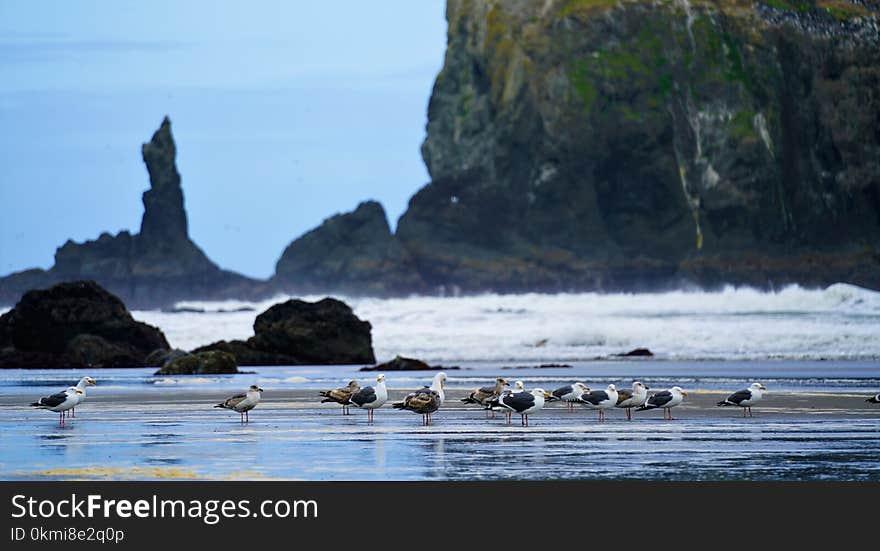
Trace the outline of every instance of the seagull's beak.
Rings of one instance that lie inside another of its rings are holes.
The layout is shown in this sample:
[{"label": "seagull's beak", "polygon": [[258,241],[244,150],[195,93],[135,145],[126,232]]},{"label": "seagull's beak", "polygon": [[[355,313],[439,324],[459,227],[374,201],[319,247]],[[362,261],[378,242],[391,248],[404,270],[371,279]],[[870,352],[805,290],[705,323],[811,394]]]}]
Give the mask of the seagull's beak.
[{"label": "seagull's beak", "polygon": [[76,389],[76,393],[79,394],[84,394],[84,392],[80,389]]},{"label": "seagull's beak", "polygon": [[87,381],[90,386],[94,386],[96,385],[96,381],[94,379],[90,379]]},{"label": "seagull's beak", "polygon": [[543,393],[545,398],[551,398],[551,393],[550,393],[546,391]]},{"label": "seagull's beak", "polygon": [[445,382],[446,381],[442,380],[440,382],[440,388],[443,389],[445,388]]},{"label": "seagull's beak", "polygon": [[766,388],[764,385],[760,385],[760,387],[759,387],[762,391],[767,389]]},{"label": "seagull's beak", "polygon": [[265,391],[261,388],[258,388],[259,393],[260,392],[261,392]]},{"label": "seagull's beak", "polygon": [[685,391],[681,391],[682,396],[688,396],[688,393]]}]

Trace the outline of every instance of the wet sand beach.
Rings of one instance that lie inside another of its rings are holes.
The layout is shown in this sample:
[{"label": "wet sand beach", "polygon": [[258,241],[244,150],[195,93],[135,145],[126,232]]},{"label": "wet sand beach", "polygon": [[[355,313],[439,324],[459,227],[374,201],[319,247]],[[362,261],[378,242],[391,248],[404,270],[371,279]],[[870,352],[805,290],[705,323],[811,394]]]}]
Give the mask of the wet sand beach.
[{"label": "wet sand beach", "polygon": [[367,424],[366,413],[355,409],[346,417],[335,404],[321,404],[314,389],[267,389],[262,403],[251,413],[249,424],[241,424],[237,413],[212,408],[229,393],[221,389],[106,390],[93,393],[63,428],[58,426],[57,415],[27,407],[19,395],[0,396],[0,476],[4,479],[267,479],[356,480],[623,478],[690,480],[752,479],[757,480],[880,480],[880,407],[865,402],[866,394],[843,392],[769,392],[752,417],[743,419],[740,408],[714,406],[727,393],[709,389],[691,388],[685,403],[673,410],[675,421],[663,421],[661,411],[639,412],[627,423],[623,410],[610,410],[607,422],[598,423],[597,412],[578,407],[572,414],[559,402],[530,417],[530,427],[520,427],[518,415],[508,427],[501,416],[489,420],[479,408],[459,403],[470,389],[462,386],[448,389],[446,405],[435,414],[433,426],[422,427],[420,415],[390,409],[390,402],[402,398],[411,388],[389,388],[389,404],[377,411],[374,425]]}]

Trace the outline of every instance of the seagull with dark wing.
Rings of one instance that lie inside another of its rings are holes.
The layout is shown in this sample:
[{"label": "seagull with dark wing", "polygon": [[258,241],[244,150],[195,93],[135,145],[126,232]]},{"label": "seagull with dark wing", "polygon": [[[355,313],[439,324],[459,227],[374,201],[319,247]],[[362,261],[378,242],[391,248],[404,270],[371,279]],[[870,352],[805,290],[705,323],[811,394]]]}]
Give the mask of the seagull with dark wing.
[{"label": "seagull with dark wing", "polygon": [[880,393],[877,394],[865,400],[867,402],[876,404],[880,403]]},{"label": "seagull with dark wing", "polygon": [[[488,386],[479,388],[470,393],[467,397],[460,400],[466,404],[477,404],[484,407],[492,400],[500,396],[509,383],[506,379],[500,377],[496,379],[494,386]],[[489,410],[487,407],[487,417]],[[494,418],[494,410],[492,414]]]},{"label": "seagull with dark wing", "polygon": [[618,390],[618,400],[616,406],[618,408],[625,408],[626,412],[626,417],[628,421],[632,421],[632,408],[644,405],[648,396],[647,392],[649,388],[639,381],[635,381],[632,386],[632,390],[622,389]]},{"label": "seagull with dark wing", "polygon": [[[546,399],[551,395],[543,389],[537,388],[529,392],[523,392],[504,394],[500,396],[498,400],[500,405],[508,409],[513,413],[521,414],[521,426],[529,426],[528,415],[539,411],[544,407]],[[511,424],[508,417],[508,425]]]},{"label": "seagull with dark wing", "polygon": [[216,408],[229,409],[240,413],[241,421],[243,423],[249,422],[249,411],[255,407],[261,400],[263,389],[255,385],[251,385],[245,394],[238,394],[228,398],[222,402],[214,406]]},{"label": "seagull with dark wing", "polygon": [[574,411],[573,407],[574,403],[577,403],[584,392],[589,392],[590,390],[587,386],[580,382],[576,382],[559,388],[551,392],[551,396],[548,401],[563,401],[567,403],[567,408],[570,413]]},{"label": "seagull with dark wing", "polygon": [[54,412],[59,413],[59,425],[64,426],[64,413],[77,405],[79,395],[82,395],[83,391],[75,387],[69,387],[65,391],[41,398],[36,402],[30,404],[31,406],[36,407]]},{"label": "seagull with dark wing", "polygon": [[368,411],[368,422],[372,423],[374,419],[374,410],[379,408],[387,402],[388,397],[384,374],[380,374],[376,379],[377,383],[375,387],[370,386],[364,387],[352,395],[348,403]]},{"label": "seagull with dark wing", "polygon": [[506,421],[509,426],[511,422],[512,411],[508,408],[501,405],[500,400],[501,397],[514,393],[525,392],[523,380],[515,381],[513,389],[504,389],[499,396],[490,400],[485,407],[491,409],[493,412],[493,419],[494,417],[494,412],[500,412],[505,414]]},{"label": "seagull with dark wing", "polygon": [[737,391],[723,400],[718,402],[717,406],[721,407],[732,406],[737,406],[742,408],[744,418],[748,412],[748,417],[752,417],[751,406],[755,404],[762,399],[764,391],[766,390],[765,386],[757,382],[751,384],[749,388]]},{"label": "seagull with dark wing", "polygon": [[325,397],[320,403],[334,402],[342,405],[342,411],[343,415],[349,414],[349,401],[352,395],[361,389],[359,383],[355,380],[350,380],[347,386],[320,392],[320,396]]},{"label": "seagull with dark wing", "polygon": [[654,393],[647,399],[644,405],[637,408],[636,411],[641,411],[662,408],[664,412],[664,420],[673,420],[670,409],[682,403],[687,393],[678,386],[671,387],[671,389]]},{"label": "seagull with dark wing", "polygon": [[614,384],[609,384],[606,390],[594,390],[583,394],[577,401],[590,409],[599,409],[599,421],[605,421],[606,417],[605,410],[616,406],[618,399],[618,392]]}]

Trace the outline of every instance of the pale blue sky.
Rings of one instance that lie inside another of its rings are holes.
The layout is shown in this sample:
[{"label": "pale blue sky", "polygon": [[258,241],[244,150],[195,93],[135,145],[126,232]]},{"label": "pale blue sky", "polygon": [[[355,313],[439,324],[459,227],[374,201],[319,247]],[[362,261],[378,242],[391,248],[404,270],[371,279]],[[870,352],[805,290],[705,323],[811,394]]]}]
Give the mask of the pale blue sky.
[{"label": "pale blue sky", "polygon": [[337,0],[333,2],[99,1],[56,2],[0,0],[0,245],[0,275],[31,267],[51,267],[55,249],[68,239],[94,239],[103,231],[138,230],[142,211],[140,196],[149,184],[139,151],[167,113],[172,120],[192,237],[220,266],[258,277],[270,276],[280,253],[291,240],[334,213],[352,209],[359,202],[373,197],[384,204],[394,227],[410,196],[429,179],[419,155],[431,86],[443,60],[446,27],[443,0]]}]

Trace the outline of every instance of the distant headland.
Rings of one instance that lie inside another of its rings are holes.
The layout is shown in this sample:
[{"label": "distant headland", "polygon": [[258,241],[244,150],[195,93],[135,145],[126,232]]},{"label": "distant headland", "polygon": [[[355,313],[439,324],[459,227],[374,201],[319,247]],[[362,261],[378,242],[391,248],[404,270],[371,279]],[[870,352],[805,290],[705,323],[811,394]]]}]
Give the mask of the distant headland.
[{"label": "distant headland", "polygon": [[477,292],[648,291],[697,285],[708,289],[730,283],[770,288],[792,283],[819,288],[839,281],[880,290],[880,48],[878,3],[806,0],[789,9],[787,3],[693,2],[680,3],[551,1],[545,3],[448,0],[448,41],[445,62],[432,91],[422,154],[432,180],[414,195],[393,233],[381,204],[367,200],[351,212],[333,216],[292,242],[280,255],[273,278],[262,282],[219,268],[190,239],[170,122],[166,118],[142,152],[150,178],[140,233],[105,234],[81,244],[69,241],[57,250],[53,268],[28,270],[0,278],[0,304],[14,304],[24,292],[67,280],[94,279],[134,308],[164,307],[183,299],[259,298],[279,293],[329,293],[378,296]]}]

